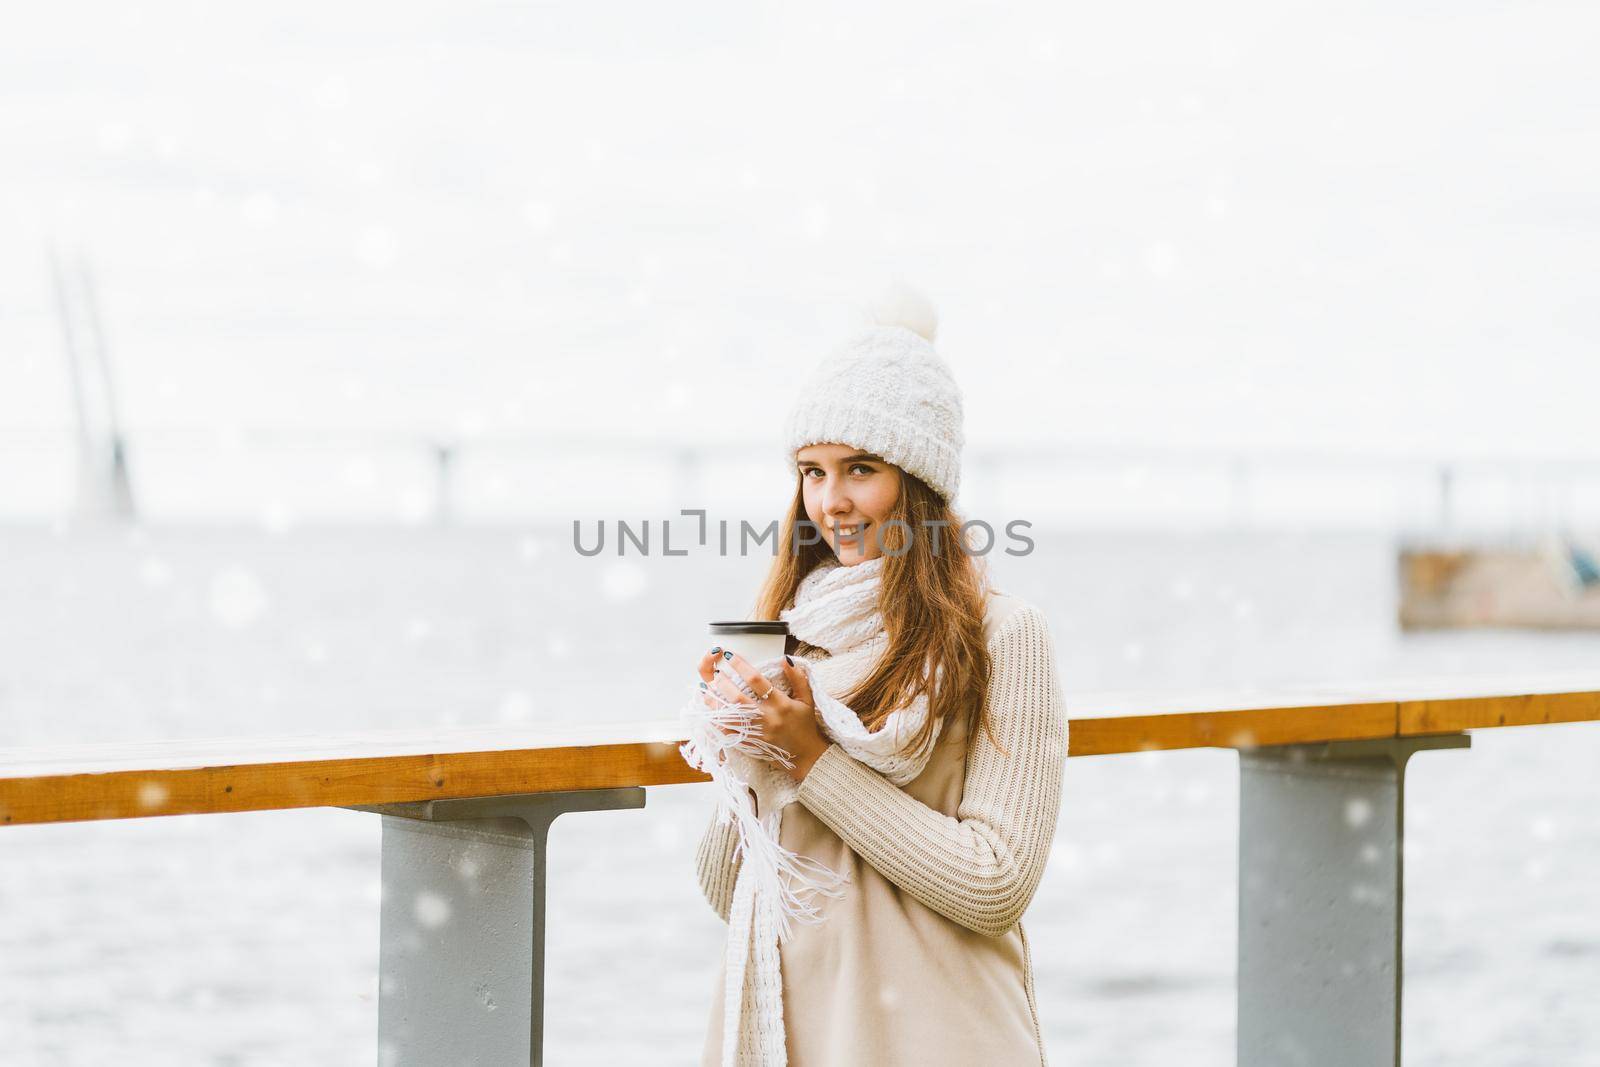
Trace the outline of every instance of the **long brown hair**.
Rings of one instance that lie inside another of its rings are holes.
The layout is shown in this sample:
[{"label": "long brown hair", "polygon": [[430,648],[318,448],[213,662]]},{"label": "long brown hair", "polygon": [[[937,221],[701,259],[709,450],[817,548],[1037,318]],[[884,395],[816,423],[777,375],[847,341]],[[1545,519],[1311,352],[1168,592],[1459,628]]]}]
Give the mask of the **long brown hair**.
[{"label": "long brown hair", "polygon": [[[899,478],[900,490],[891,511],[874,536],[882,537],[884,562],[879,602],[889,645],[872,672],[849,693],[835,696],[858,713],[869,731],[878,729],[892,711],[927,692],[930,713],[924,727],[903,746],[920,753],[931,740],[935,724],[944,723],[943,737],[956,722],[965,721],[967,744],[974,743],[980,725],[998,748],[985,708],[991,665],[983,628],[989,584],[959,534],[961,519],[924,481],[890,463]],[[802,579],[834,554],[826,541],[798,544],[800,523],[807,518],[802,474],[780,532],[777,557],[757,597],[754,618],[775,621],[782,609],[791,606]],[[932,691],[934,678],[941,678],[937,691]]]}]

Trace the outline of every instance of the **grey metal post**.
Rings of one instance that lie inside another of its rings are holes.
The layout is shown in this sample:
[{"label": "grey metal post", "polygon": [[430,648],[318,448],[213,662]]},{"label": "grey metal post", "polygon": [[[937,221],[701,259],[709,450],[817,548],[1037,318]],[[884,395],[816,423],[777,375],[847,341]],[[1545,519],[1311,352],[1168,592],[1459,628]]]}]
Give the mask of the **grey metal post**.
[{"label": "grey metal post", "polygon": [[1468,734],[1278,746],[1241,751],[1237,1059],[1242,1067],[1399,1067],[1402,971],[1404,773],[1410,754],[1421,750],[1471,747]]},{"label": "grey metal post", "polygon": [[432,1066],[449,1063],[542,1065],[546,866],[547,833],[551,822],[563,812],[643,808],[646,794],[642,786],[355,807],[383,814],[378,1063],[383,1067]]}]

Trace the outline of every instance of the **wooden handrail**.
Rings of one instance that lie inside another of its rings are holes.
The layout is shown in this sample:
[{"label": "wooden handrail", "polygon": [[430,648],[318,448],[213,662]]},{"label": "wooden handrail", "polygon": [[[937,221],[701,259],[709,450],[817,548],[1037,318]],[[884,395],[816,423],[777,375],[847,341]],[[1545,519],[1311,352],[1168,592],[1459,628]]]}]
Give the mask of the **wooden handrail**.
[{"label": "wooden handrail", "polygon": [[[693,783],[709,780],[686,765],[676,749],[684,738],[675,723],[658,721],[577,728],[465,728],[413,732],[0,749],[0,825],[9,825],[385,803],[537,792]],[[1600,721],[1600,673],[1493,678],[1452,678],[1253,693],[1075,694],[1069,698],[1070,757],[1206,747],[1243,748],[1281,744],[1414,736],[1507,726]]]}]

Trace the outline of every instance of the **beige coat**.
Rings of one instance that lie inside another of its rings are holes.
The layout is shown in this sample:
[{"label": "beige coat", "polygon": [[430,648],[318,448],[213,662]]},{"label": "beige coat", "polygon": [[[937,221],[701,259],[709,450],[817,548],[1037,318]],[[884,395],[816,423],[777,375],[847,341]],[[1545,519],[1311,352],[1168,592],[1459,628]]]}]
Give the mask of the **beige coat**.
[{"label": "beige coat", "polygon": [[[780,946],[785,1028],[791,1067],[925,1067],[1046,1063],[1026,936],[1019,922],[1044,872],[1055,829],[1068,736],[1052,641],[1042,612],[1015,597],[991,592],[984,627],[994,666],[986,701],[996,735],[1010,755],[1004,755],[982,734],[970,756],[960,727],[943,736],[922,774],[902,789],[832,745],[802,781],[798,800],[783,812],[781,844],[849,876],[842,899],[820,898],[823,922],[796,925],[794,937]],[[696,852],[700,883],[711,906],[726,921],[738,864],[732,857],[737,832],[712,818]],[[725,962],[717,975],[702,1064],[715,1067],[721,1060]]]}]

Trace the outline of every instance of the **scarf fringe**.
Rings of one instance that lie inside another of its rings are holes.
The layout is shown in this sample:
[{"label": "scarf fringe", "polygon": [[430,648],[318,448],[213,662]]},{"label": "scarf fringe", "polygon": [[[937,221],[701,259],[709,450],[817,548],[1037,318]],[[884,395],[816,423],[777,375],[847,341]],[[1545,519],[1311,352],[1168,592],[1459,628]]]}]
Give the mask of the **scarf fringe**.
[{"label": "scarf fringe", "polygon": [[[759,720],[713,691],[695,688],[691,695],[696,706],[702,693],[709,693],[719,706],[688,716],[692,736],[679,749],[688,764],[709,774],[718,788],[718,823],[737,823],[739,833],[734,855],[743,860],[739,881],[749,872],[759,896],[778,905],[774,916],[782,942],[791,939],[793,921],[813,924],[821,921],[818,897],[840,898],[848,877],[811,858],[796,853],[780,844],[781,806],[774,801],[758,816],[749,794],[753,786],[776,802],[771,790],[760,788],[761,761],[793,766],[786,751],[761,738]],[[789,690],[780,673],[776,679],[768,678],[784,692]]]}]

